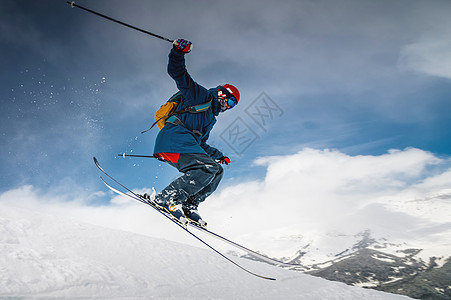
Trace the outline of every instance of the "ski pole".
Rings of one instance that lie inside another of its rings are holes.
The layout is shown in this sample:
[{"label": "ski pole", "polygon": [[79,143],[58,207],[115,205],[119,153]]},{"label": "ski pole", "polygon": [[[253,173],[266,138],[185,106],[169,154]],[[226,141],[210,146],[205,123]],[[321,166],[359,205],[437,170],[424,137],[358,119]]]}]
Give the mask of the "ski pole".
[{"label": "ski pole", "polygon": [[102,14],[89,9],[79,5],[75,4],[75,1],[67,1],[66,3],[71,5],[72,8],[76,7],[91,13],[109,20],[120,24],[125,26],[136,30],[147,34],[158,38],[172,43],[175,41],[164,37],[150,32],[131,25],[115,19]]},{"label": "ski pole", "polygon": [[156,158],[155,156],[141,155],[134,155],[124,153],[116,155],[119,157],[120,156],[125,158],[126,157],[133,157],[148,158]]}]

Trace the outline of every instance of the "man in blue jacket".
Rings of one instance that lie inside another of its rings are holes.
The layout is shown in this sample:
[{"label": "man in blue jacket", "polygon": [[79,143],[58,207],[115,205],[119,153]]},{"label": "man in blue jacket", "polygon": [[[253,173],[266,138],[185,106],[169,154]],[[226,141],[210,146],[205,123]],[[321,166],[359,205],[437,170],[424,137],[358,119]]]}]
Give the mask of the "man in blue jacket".
[{"label": "man in blue jacket", "polygon": [[205,227],[207,223],[201,218],[198,212],[198,205],[215,191],[223,175],[223,169],[219,163],[229,164],[231,160],[217,149],[207,144],[207,140],[219,114],[237,105],[240,98],[240,94],[237,88],[229,84],[221,85],[215,88],[207,89],[195,82],[188,73],[185,64],[185,54],[190,52],[192,48],[192,43],[186,40],[180,39],[175,41],[169,55],[168,73],[174,80],[182,96],[177,111],[201,105],[208,105],[208,109],[195,113],[176,113],[168,119],[156,138],[154,153],[156,157],[168,163],[184,174],[176,179],[157,195],[153,201],[157,205],[171,213],[174,217],[184,224],[188,222],[187,218]]}]

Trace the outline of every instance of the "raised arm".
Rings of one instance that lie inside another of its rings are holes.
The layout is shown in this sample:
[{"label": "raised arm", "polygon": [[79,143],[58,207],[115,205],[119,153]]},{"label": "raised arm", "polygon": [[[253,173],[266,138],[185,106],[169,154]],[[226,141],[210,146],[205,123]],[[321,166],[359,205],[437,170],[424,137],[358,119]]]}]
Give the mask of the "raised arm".
[{"label": "raised arm", "polygon": [[[204,103],[208,100],[208,92],[206,89],[195,82],[187,71],[185,61],[185,54],[189,52],[181,50],[179,44],[175,43],[181,40],[175,40],[174,45],[169,54],[169,60],[167,70],[169,75],[175,82],[183,97],[184,97],[186,105],[195,105],[199,104]],[[193,44],[188,44],[191,46]]]}]

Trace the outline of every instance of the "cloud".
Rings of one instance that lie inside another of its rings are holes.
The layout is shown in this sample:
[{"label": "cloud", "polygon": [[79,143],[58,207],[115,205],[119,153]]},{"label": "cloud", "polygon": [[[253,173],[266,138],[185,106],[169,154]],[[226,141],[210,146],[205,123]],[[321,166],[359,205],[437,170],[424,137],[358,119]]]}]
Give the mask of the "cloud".
[{"label": "cloud", "polygon": [[[379,156],[367,155],[350,156],[337,150],[320,150],[306,148],[293,155],[263,157],[256,160],[255,165],[267,167],[265,178],[227,187],[215,195],[199,208],[211,225],[212,229],[225,231],[230,235],[239,237],[258,247],[266,248],[270,242],[276,243],[285,235],[303,235],[298,243],[300,247],[336,231],[346,235],[354,235],[369,228],[377,238],[388,237],[395,240],[413,241],[421,236],[420,229],[424,227],[449,229],[449,225],[437,226],[448,222],[445,217],[437,219],[434,212],[443,211],[442,215],[451,209],[450,200],[410,202],[414,199],[427,199],[434,195],[443,195],[448,190],[451,177],[448,160],[436,157],[431,153],[419,149],[391,150],[387,153]],[[258,239],[264,239],[264,245]]]},{"label": "cloud", "polygon": [[449,39],[449,32],[441,36],[442,35],[427,36],[422,38],[415,42],[405,46],[402,50],[400,56],[400,67],[431,75],[451,79],[451,42]]},{"label": "cloud", "polygon": [[418,30],[410,42],[403,46],[400,52],[398,65],[402,69],[407,70],[411,70],[429,75],[451,79],[451,42],[449,39],[451,32],[451,24],[448,13],[449,9],[449,2],[441,2],[438,6],[424,5],[421,11],[422,18],[417,22]]}]

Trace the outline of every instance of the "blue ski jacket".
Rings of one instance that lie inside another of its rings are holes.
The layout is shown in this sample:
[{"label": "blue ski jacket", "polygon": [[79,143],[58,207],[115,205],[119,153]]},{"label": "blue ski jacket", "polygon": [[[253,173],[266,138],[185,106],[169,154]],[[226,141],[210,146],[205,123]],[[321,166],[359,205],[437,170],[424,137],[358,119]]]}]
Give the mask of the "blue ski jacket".
[{"label": "blue ski jacket", "polygon": [[[223,155],[219,150],[207,144],[210,133],[216,121],[216,117],[220,111],[220,106],[218,100],[218,88],[213,88],[208,90],[194,81],[189,74],[186,68],[184,55],[172,48],[169,57],[168,68],[168,73],[174,80],[178,89],[181,93],[182,97],[177,109],[180,109],[205,103],[212,100],[210,109],[199,113],[187,113],[175,114],[184,125],[176,125],[166,122],[165,126],[161,129],[155,141],[154,154],[163,153],[204,153],[215,159],[220,159]],[[197,130],[200,134],[192,132]]]}]

